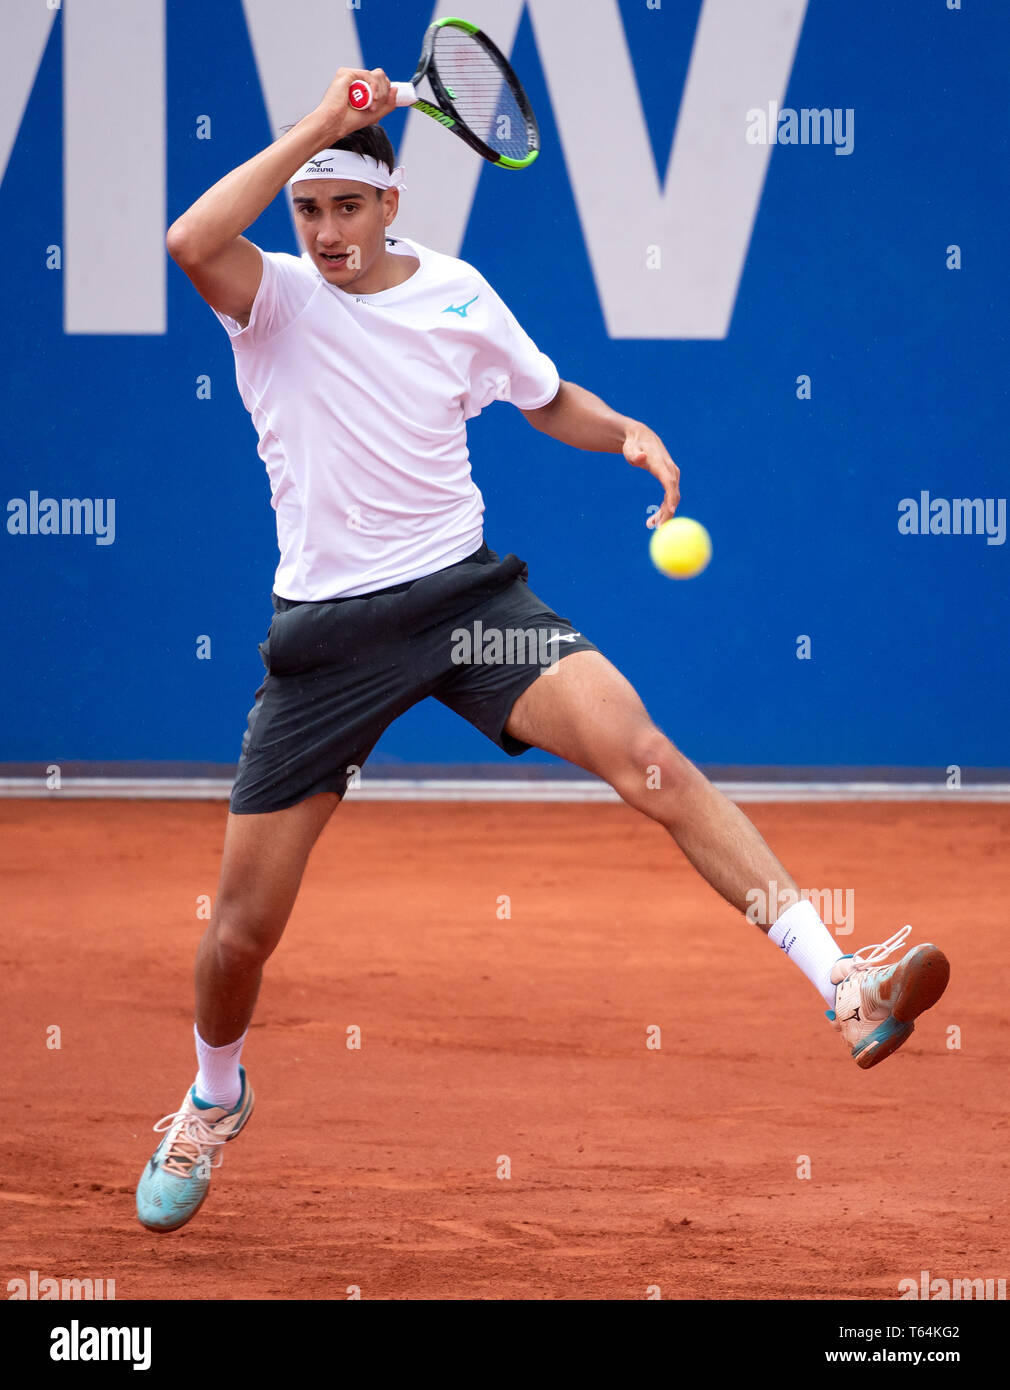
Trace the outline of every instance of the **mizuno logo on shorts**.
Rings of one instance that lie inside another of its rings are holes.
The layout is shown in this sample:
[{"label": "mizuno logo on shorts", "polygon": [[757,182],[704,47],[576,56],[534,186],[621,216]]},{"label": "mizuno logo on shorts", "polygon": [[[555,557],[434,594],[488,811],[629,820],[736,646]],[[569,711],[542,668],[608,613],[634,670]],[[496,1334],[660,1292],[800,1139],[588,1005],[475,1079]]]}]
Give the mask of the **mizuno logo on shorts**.
[{"label": "mizuno logo on shorts", "polygon": [[577,637],[582,634],[578,632],[568,634],[555,634],[545,640],[545,646],[556,641],[574,642]]}]

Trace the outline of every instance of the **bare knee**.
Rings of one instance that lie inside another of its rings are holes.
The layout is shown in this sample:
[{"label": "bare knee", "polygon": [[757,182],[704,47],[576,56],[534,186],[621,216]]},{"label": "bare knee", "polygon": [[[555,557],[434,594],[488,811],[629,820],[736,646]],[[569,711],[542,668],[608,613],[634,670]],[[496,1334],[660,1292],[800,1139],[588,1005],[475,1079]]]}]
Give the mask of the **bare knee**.
[{"label": "bare knee", "polygon": [[674,814],[692,777],[697,776],[697,770],[662,732],[650,723],[635,732],[628,741],[624,758],[616,776],[611,779],[612,784],[626,802],[655,819],[668,822]]},{"label": "bare knee", "polygon": [[208,933],[208,947],[212,949],[219,965],[227,969],[251,969],[262,965],[270,956],[280,940],[285,923],[242,902],[218,901]]}]

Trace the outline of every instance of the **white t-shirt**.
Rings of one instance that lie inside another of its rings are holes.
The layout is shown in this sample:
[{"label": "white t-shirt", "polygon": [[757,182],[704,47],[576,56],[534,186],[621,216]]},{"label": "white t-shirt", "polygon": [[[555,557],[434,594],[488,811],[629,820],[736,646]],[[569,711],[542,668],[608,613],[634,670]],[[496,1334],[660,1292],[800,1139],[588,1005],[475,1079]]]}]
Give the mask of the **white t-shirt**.
[{"label": "white t-shirt", "polygon": [[281,554],[273,589],[284,598],[312,601],[363,593],[428,575],[469,555],[482,545],[483,499],[471,476],[465,423],[495,399],[508,399],[521,409],[537,409],[553,400],[560,381],[553,362],[539,351],[486,280],[469,264],[398,237],[387,244],[391,252],[416,257],[420,267],[402,284],[381,292],[359,296],[326,283],[308,255],[262,252],[263,275],[247,327],[218,312],[232,340],[239,391],[259,435],[258,450],[269,476]]}]

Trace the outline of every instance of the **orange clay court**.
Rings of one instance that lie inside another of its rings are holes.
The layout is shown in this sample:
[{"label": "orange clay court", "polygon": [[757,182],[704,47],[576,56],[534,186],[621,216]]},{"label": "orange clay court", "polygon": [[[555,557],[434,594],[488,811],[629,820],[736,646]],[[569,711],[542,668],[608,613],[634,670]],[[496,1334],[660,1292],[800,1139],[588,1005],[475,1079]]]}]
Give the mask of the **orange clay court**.
[{"label": "orange clay court", "polygon": [[[8,914],[1,949],[6,1000],[0,1254],[1,1277],[114,1277],[117,1299],[344,1299],[353,1285],[368,1299],[642,1299],[657,1285],[664,1299],[896,1298],[901,1278],[1006,1275],[1006,905],[1010,897],[1010,805],[894,803],[778,804],[746,808],[802,885],[853,885],[856,929],[841,941],[851,951],[913,923],[913,941],[935,940],[951,959],[951,986],[900,1051],[870,1072],[859,1071],[826,1021],[818,994],[766,939],[707,887],[656,825],[622,805],[350,802],[337,810],[314,852],[289,928],[270,963],[244,1058],[257,1094],[257,1110],[192,1223],[168,1237],[143,1231],[134,1213],[135,1180],[153,1146],[152,1121],[176,1108],[193,1069],[190,971],[199,934],[198,896],[214,893],[226,806],[204,802],[0,801]],[[646,1048],[649,1026],[661,1028],[661,1049]],[[46,1047],[49,1026],[61,1029],[59,1050]],[[346,1047],[352,1026],[361,1028],[361,1050]]]}]

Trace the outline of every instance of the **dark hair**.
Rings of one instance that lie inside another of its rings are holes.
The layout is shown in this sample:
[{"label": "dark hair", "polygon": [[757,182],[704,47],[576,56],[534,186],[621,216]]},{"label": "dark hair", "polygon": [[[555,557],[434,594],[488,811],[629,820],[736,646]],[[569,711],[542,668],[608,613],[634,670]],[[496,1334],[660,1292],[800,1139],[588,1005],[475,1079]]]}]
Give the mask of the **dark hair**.
[{"label": "dark hair", "polygon": [[384,163],[392,175],[395,162],[395,156],[389,137],[379,124],[373,124],[358,129],[327,148],[338,150],[347,150],[365,156],[370,156],[380,163]]}]

